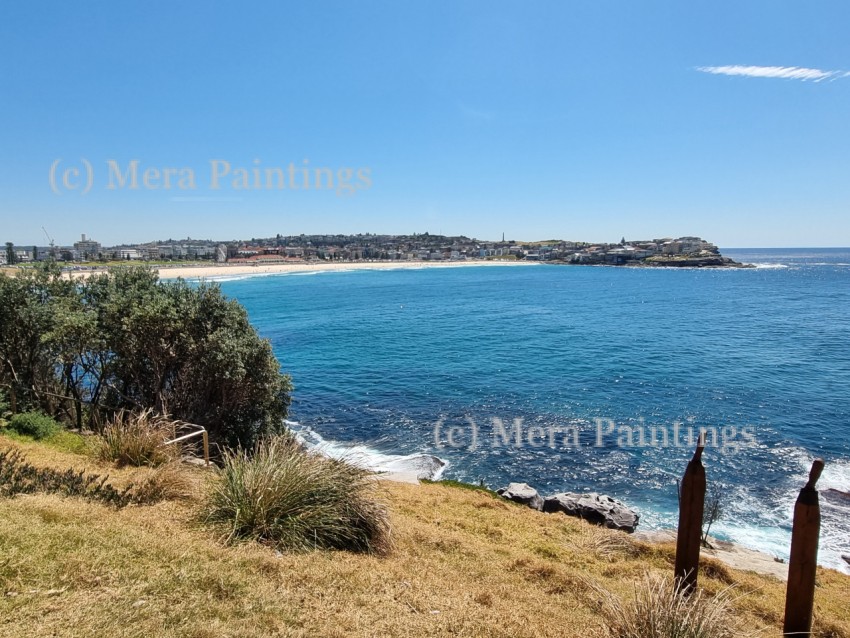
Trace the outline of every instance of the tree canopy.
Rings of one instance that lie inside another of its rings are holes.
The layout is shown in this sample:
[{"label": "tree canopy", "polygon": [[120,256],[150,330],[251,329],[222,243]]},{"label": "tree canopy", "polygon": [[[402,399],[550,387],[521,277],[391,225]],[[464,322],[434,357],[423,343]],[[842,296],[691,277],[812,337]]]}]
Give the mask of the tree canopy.
[{"label": "tree canopy", "polygon": [[0,385],[7,390],[13,411],[38,408],[78,426],[98,429],[120,410],[152,409],[157,413],[206,427],[214,439],[229,445],[251,445],[258,437],[280,429],[290,404],[291,379],[282,373],[268,341],[261,338],[249,322],[246,310],[236,301],[227,299],[215,283],[160,282],[155,272],[143,267],[123,268],[82,281],[65,281],[53,264],[12,276],[0,276]]}]

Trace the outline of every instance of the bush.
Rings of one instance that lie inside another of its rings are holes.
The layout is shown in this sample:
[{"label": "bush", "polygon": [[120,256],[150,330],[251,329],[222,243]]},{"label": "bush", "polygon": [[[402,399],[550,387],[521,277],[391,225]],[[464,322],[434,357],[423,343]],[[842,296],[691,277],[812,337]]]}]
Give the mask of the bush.
[{"label": "bush", "polygon": [[48,438],[60,432],[61,426],[49,416],[39,412],[28,412],[14,415],[13,415],[8,426],[19,434],[30,436],[37,440]]},{"label": "bush", "polygon": [[642,584],[636,587],[634,599],[625,604],[611,593],[601,589],[603,612],[606,622],[607,635],[613,638],[732,638],[748,635],[735,627],[730,609],[731,599],[728,588],[715,597],[708,597],[701,589],[687,596],[680,587],[663,578],[651,578],[647,576]]},{"label": "bush", "polygon": [[175,458],[177,452],[176,448],[163,445],[173,432],[173,423],[161,417],[155,417],[149,409],[137,414],[129,414],[120,412],[112,422],[104,428],[101,438],[99,457],[103,460],[114,462],[119,466],[159,466]]},{"label": "bush", "polygon": [[223,452],[223,465],[212,482],[205,506],[205,521],[225,528],[228,543],[239,539],[251,539],[286,550],[339,549],[364,552],[385,553],[391,549],[389,517],[385,506],[374,498],[375,483],[369,473],[346,462],[328,458],[305,451],[291,436],[279,436],[263,440],[256,445],[251,455],[244,450]]},{"label": "bush", "polygon": [[19,494],[52,493],[67,496],[79,496],[89,500],[96,501],[122,508],[133,501],[132,484],[123,490],[117,489],[107,482],[108,477],[95,474],[88,474],[84,471],[71,469],[61,470],[50,468],[38,468],[27,462],[20,451],[12,449],[0,450],[0,497],[10,498]]}]

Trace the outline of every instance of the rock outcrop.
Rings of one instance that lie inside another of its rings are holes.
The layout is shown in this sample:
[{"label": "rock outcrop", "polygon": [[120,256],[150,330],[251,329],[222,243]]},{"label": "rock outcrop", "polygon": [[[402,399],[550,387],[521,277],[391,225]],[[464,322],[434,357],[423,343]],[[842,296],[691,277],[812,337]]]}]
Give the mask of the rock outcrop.
[{"label": "rock outcrop", "polygon": [[594,524],[631,533],[635,532],[639,521],[639,514],[622,503],[608,496],[595,493],[582,494],[560,493],[545,498],[541,497],[537,490],[525,483],[512,482],[506,487],[500,489],[495,492],[504,498],[525,505],[535,510],[551,513],[561,512],[569,516],[581,518]]},{"label": "rock outcrop", "polygon": [[581,518],[595,524],[610,528],[632,533],[636,530],[639,520],[639,515],[622,503],[608,496],[595,493],[583,494],[561,493],[547,497],[544,502],[543,511],[552,513],[561,511],[567,515]]},{"label": "rock outcrop", "polygon": [[507,487],[497,490],[497,493],[504,498],[520,503],[539,511],[543,511],[544,500],[535,489],[525,483],[510,483]]}]

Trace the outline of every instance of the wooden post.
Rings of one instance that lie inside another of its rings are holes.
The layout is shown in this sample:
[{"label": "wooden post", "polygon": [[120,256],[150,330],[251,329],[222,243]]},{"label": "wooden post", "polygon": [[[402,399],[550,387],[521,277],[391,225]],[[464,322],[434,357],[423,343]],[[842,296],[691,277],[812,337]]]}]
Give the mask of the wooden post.
[{"label": "wooden post", "polygon": [[706,487],[705,471],[701,459],[705,443],[705,434],[701,431],[694,457],[688,464],[681,485],[679,503],[679,514],[675,566],[675,580],[677,585],[684,594],[688,595],[695,589],[697,582]]},{"label": "wooden post", "polygon": [[206,466],[210,466],[209,445],[208,431],[205,428],[202,435],[204,457]]},{"label": "wooden post", "polygon": [[795,504],[785,608],[784,636],[810,636],[811,632],[820,525],[819,497],[815,486],[824,468],[823,460],[815,459],[811,468],[808,481],[801,490]]}]

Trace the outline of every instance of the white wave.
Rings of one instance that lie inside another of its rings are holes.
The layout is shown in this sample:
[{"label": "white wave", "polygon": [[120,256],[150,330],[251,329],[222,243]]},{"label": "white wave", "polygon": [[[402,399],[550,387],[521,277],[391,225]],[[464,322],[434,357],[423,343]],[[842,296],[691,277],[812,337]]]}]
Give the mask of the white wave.
[{"label": "white wave", "polygon": [[850,263],[834,262],[809,262],[804,265],[811,266],[829,266],[842,267],[846,267],[850,266]]},{"label": "white wave", "polygon": [[833,489],[845,492],[850,492],[850,460],[839,460],[837,461],[828,461],[825,466],[822,476],[818,483],[818,490]]},{"label": "white wave", "polygon": [[785,264],[775,263],[761,263],[755,262],[747,264],[753,266],[757,269],[787,269],[789,266]]},{"label": "white wave", "polygon": [[223,282],[239,281],[251,278],[281,276],[289,275],[291,273],[263,272],[256,272],[258,273],[235,274],[188,277],[183,278],[189,281],[202,281],[222,283]]},{"label": "white wave", "polygon": [[404,455],[386,453],[362,444],[350,444],[327,440],[310,427],[293,421],[284,422],[303,445],[328,457],[343,460],[373,472],[413,474],[419,479],[439,480],[447,466],[447,462],[431,455],[420,453]]}]

